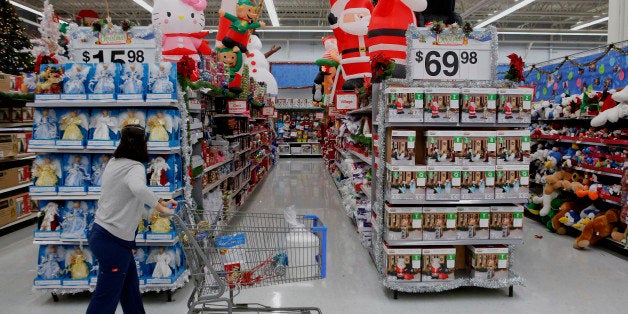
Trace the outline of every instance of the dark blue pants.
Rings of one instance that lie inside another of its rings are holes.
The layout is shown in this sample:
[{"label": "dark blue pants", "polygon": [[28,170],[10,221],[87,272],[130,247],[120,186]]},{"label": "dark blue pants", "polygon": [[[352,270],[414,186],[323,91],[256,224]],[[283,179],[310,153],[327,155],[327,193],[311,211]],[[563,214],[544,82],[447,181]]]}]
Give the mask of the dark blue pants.
[{"label": "dark blue pants", "polygon": [[89,239],[89,245],[93,254],[98,259],[99,271],[97,285],[87,310],[87,314],[114,314],[119,302],[125,314],[141,314],[145,313],[139,288],[139,281],[132,250],[135,245],[135,241],[125,241],[113,235],[97,224],[94,224]]}]

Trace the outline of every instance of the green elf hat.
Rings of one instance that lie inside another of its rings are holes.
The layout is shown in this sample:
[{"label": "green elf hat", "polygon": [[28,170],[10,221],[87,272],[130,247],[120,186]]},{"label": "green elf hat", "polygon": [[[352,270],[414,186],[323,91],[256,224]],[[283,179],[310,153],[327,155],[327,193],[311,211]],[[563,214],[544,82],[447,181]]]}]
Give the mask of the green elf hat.
[{"label": "green elf hat", "polygon": [[253,0],[238,0],[238,1],[237,5],[240,6],[240,5],[251,6],[256,6],[255,1]]}]

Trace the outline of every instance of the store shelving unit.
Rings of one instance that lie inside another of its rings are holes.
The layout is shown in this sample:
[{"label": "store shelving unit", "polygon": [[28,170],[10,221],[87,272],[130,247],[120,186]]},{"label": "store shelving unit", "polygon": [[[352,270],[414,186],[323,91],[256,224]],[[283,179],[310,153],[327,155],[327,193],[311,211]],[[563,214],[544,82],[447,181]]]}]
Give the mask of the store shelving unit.
[{"label": "store shelving unit", "polygon": [[[315,113],[322,113],[325,109],[321,107],[307,106],[309,107],[277,107],[279,119],[283,121],[275,126],[278,128],[276,131],[279,135],[278,139],[279,155],[286,157],[321,157],[321,144],[318,138],[318,130],[321,130],[322,119],[317,119]],[[294,128],[291,127],[289,132],[279,129],[282,123],[296,124]],[[307,128],[297,126],[300,123],[307,123]],[[303,135],[298,135],[298,131],[304,133]],[[289,116],[289,120],[284,119]]]}]

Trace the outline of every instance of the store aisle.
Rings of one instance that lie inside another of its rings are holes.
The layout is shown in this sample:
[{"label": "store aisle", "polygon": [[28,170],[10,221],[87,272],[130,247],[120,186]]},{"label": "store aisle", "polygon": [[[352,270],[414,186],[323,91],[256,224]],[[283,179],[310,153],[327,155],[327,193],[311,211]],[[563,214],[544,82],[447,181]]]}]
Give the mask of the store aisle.
[{"label": "store aisle", "polygon": [[[472,313],[504,312],[519,313],[579,313],[592,308],[601,313],[623,312],[625,308],[620,296],[628,281],[628,264],[625,259],[595,248],[585,251],[576,251],[571,246],[573,238],[551,234],[535,222],[527,221],[525,245],[516,251],[516,270],[526,278],[526,287],[515,287],[515,297],[507,298],[507,289],[491,290],[468,288],[436,294],[418,295],[401,295],[397,301],[378,282],[373,264],[367,252],[360,244],[351,222],[340,209],[339,195],[321,159],[282,159],[263,184],[249,204],[247,211],[275,212],[281,213],[286,206],[293,205],[298,213],[310,213],[318,215],[329,228],[328,245],[328,278],[321,280],[244,290],[236,300],[240,302],[256,302],[273,306],[318,306],[326,313],[413,313],[424,312],[457,313],[463,312]],[[90,295],[64,296],[55,304],[50,295],[31,291],[35,268],[36,253],[32,241],[33,226],[0,238],[0,275],[2,279],[0,297],[1,313],[84,313]],[[147,313],[183,313],[187,311],[185,302],[192,288],[188,285],[174,294],[174,302],[165,302],[165,294],[150,294],[143,296]],[[543,239],[534,238],[534,234],[543,235]]]}]

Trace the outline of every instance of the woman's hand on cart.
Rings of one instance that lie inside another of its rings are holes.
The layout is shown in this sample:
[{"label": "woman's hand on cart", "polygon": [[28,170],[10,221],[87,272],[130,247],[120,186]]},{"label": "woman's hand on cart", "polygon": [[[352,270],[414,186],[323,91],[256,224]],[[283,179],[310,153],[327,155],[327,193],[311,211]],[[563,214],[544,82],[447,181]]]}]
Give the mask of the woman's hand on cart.
[{"label": "woman's hand on cart", "polygon": [[158,211],[162,214],[167,214],[161,216],[171,216],[174,212],[173,208],[177,208],[178,204],[177,200],[171,199],[167,201],[160,199],[157,204],[156,209]]}]

